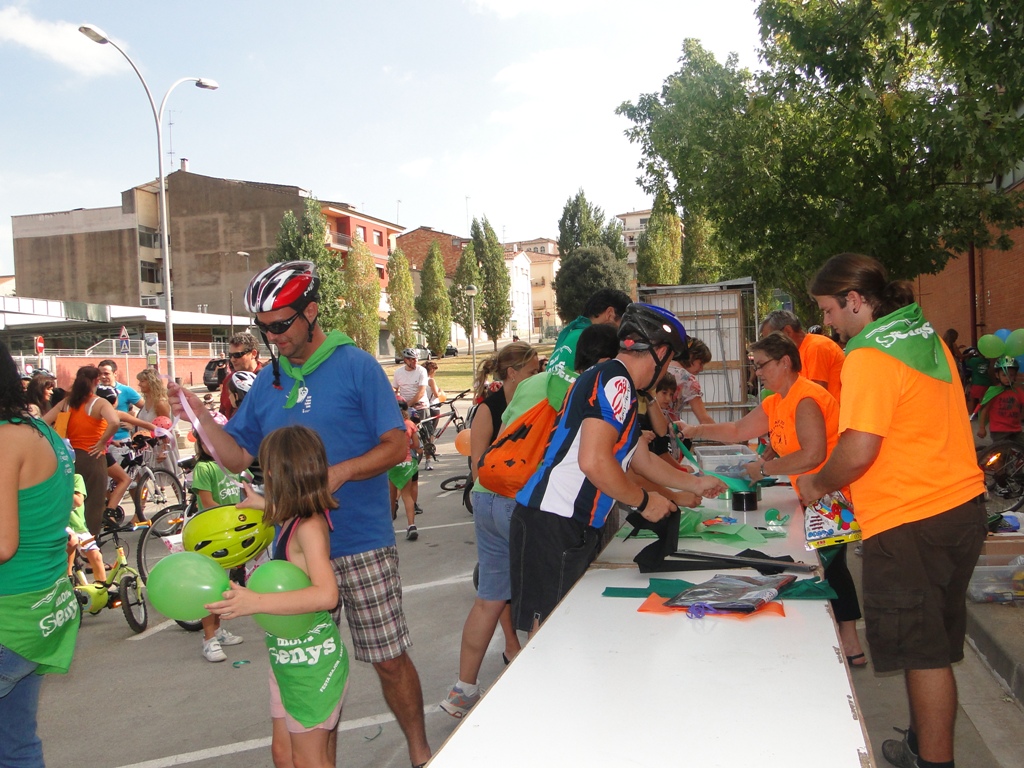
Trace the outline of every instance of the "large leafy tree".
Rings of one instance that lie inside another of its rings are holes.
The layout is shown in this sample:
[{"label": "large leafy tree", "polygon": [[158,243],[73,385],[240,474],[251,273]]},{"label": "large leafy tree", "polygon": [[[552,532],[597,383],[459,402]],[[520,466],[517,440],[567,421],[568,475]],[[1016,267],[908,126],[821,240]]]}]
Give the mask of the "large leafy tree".
[{"label": "large leafy tree", "polygon": [[556,310],[563,322],[569,322],[582,314],[585,304],[598,289],[609,288],[630,292],[631,272],[626,264],[618,260],[605,245],[595,245],[578,249],[566,257],[562,257],[559,270],[552,284],[555,295]]},{"label": "large leafy tree", "polygon": [[608,247],[616,258],[621,261],[625,262],[628,257],[628,249],[625,243],[623,232],[623,225],[622,221],[612,215],[608,220],[601,232],[601,243]]},{"label": "large leafy tree", "polygon": [[503,248],[488,220],[485,216],[481,221],[473,220],[471,231],[475,253],[479,262],[482,281],[482,288],[477,305],[477,320],[496,350],[498,340],[507,327],[512,315],[510,296],[511,292],[511,277],[505,263]]},{"label": "large leafy tree", "polygon": [[647,225],[638,240],[636,265],[638,282],[642,284],[673,285],[679,283],[681,271],[681,222],[665,191],[660,189],[655,197],[655,203]]},{"label": "large leafy tree", "polygon": [[453,321],[463,328],[468,339],[472,333],[472,317],[470,301],[465,291],[467,286],[473,285],[479,289],[481,285],[481,278],[474,243],[468,242],[463,249],[453,277],[453,282],[449,289]]},{"label": "large leafy tree", "polygon": [[[1024,127],[1016,112],[1021,99],[1019,62],[1006,63],[1015,97],[1002,88],[995,54],[983,64],[958,47],[962,62],[945,51],[938,41],[946,39],[940,9],[951,5],[940,0],[918,2],[761,0],[758,11],[762,26],[762,56],[767,68],[756,76],[738,67],[735,55],[720,63],[694,40],[685,41],[679,70],[667,79],[661,91],[619,108],[635,125],[627,134],[643,148],[642,185],[652,191],[666,184],[678,204],[708,220],[723,251],[732,254],[731,273],[747,272],[801,300],[806,277],[831,254],[847,249],[879,256],[895,278],[936,272],[969,245],[1008,247],[1006,232],[1024,222],[1020,196],[996,191],[990,182],[1024,156]],[[922,8],[931,23],[917,26]],[[977,10],[981,2],[962,3]]]},{"label": "large leafy tree", "polygon": [[396,350],[411,347],[414,341],[413,322],[415,317],[414,288],[408,260],[400,248],[395,248],[390,255],[387,264],[388,279],[388,296],[391,309],[387,321],[387,327],[391,334],[393,344]]},{"label": "large leafy tree", "polygon": [[278,234],[276,247],[268,256],[268,263],[302,260],[312,261],[316,266],[320,281],[319,323],[325,331],[340,329],[342,325],[341,300],[343,296],[344,284],[342,272],[343,264],[340,253],[333,251],[326,246],[327,226],[319,200],[307,197],[301,218],[291,211],[285,212]]},{"label": "large leafy tree", "polygon": [[716,247],[714,227],[706,217],[693,211],[686,211],[684,218],[684,235],[682,249],[682,266],[680,280],[681,284],[688,285],[713,283],[723,279],[723,258]]},{"label": "large leafy tree", "polygon": [[374,259],[366,244],[356,236],[347,254],[343,271],[345,301],[342,310],[342,327],[352,338],[360,348],[374,355],[378,353],[380,328],[379,313],[381,289]]},{"label": "large leafy tree", "polygon": [[420,328],[425,334],[428,347],[434,355],[442,355],[450,337],[452,317],[451,304],[445,281],[443,256],[436,240],[431,242],[421,275],[421,292],[416,304],[420,319]]}]

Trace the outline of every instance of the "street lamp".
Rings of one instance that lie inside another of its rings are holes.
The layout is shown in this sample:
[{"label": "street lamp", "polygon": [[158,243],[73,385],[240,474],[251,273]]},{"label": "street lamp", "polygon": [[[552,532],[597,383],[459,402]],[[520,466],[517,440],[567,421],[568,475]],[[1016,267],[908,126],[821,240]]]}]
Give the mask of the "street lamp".
[{"label": "street lamp", "polygon": [[162,119],[168,98],[175,87],[184,82],[194,82],[199,89],[216,90],[219,86],[215,81],[203,78],[187,77],[177,80],[169,87],[158,108],[146,80],[132,59],[98,27],[87,24],[79,27],[81,33],[96,43],[111,45],[128,61],[143,85],[151,107],[156,125],[157,140],[159,186],[158,192],[161,248],[165,297],[165,325],[167,372],[169,380],[175,380],[174,362],[171,281],[171,272],[168,233],[168,214],[166,196],[163,152]]},{"label": "street lamp", "polygon": [[475,342],[474,334],[475,326],[475,311],[474,298],[479,291],[475,285],[470,284],[465,287],[465,294],[469,297],[471,317],[470,336],[470,344],[472,359],[472,369],[475,385],[476,367]]},{"label": "street lamp", "polygon": [[249,275],[250,265],[250,253],[243,251],[237,251],[236,254],[245,258],[246,264],[246,275],[248,280]]}]

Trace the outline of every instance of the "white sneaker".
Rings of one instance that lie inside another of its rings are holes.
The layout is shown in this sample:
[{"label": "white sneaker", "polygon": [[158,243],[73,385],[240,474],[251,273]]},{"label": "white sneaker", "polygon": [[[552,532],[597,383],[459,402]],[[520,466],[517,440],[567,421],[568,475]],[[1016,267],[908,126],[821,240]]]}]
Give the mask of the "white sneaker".
[{"label": "white sneaker", "polygon": [[222,649],[221,645],[216,636],[208,640],[204,640],[202,652],[205,658],[211,662],[219,662],[226,661],[227,657]]},{"label": "white sneaker", "polygon": [[214,638],[219,642],[221,646],[232,646],[240,644],[243,642],[243,638],[234,634],[222,627],[216,631]]}]

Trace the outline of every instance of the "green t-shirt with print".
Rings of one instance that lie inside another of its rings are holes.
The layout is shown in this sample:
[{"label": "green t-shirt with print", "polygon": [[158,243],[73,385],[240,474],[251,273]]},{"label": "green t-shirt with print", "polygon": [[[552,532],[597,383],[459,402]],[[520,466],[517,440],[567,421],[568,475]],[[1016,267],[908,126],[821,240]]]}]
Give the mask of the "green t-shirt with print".
[{"label": "green t-shirt with print", "polygon": [[213,498],[214,506],[235,505],[241,500],[239,475],[232,473],[227,473],[213,461],[208,459],[199,462],[194,466],[192,487],[194,491],[206,490],[210,492]]},{"label": "green t-shirt with print", "polygon": [[84,499],[88,496],[84,479],[81,474],[74,474],[74,493],[83,495],[83,504],[76,506],[73,504],[68,525],[75,534],[88,533],[88,529],[85,521],[84,504]]}]

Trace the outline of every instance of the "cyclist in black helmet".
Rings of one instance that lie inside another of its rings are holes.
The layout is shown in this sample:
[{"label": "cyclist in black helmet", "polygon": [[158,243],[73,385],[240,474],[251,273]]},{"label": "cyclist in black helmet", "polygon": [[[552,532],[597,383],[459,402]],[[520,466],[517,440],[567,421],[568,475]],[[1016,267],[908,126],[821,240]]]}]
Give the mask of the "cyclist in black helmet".
[{"label": "cyclist in black helmet", "polygon": [[221,427],[194,393],[172,386],[172,401],[181,413],[181,399],[186,399],[205,430],[204,442],[216,452],[226,468],[237,473],[247,468],[258,453],[262,438],[277,428],[301,423],[317,432],[325,444],[329,465],[329,481],[339,508],[331,512],[330,552],[352,637],[354,658],[372,663],[380,678],[384,694],[407,738],[412,765],[424,764],[431,754],[426,738],[422,694],[418,674],[407,652],[411,641],[402,606],[395,537],[389,508],[386,470],[404,460],[407,450],[405,428],[391,387],[378,361],[337,330],[326,334],[319,324],[319,280],[312,262],[296,261],[273,264],[254,277],[246,293],[246,303],[265,342],[278,348],[272,359],[273,371],[260,373],[226,426]]},{"label": "cyclist in black helmet", "polygon": [[511,520],[510,533],[513,620],[518,630],[533,632],[580,577],[596,555],[600,529],[616,500],[654,523],[676,510],[675,504],[657,492],[647,492],[624,472],[627,467],[651,482],[713,498],[725,488],[720,480],[710,477],[697,478],[672,467],[649,452],[646,442],[640,442],[637,424],[637,389],[650,390],[664,373],[672,357],[684,351],[686,331],[672,312],[649,304],[632,303],[626,308],[618,328],[619,352],[615,358],[592,367],[579,375],[569,392],[538,469],[516,496],[517,505]]}]

